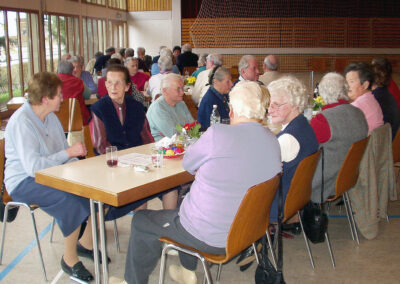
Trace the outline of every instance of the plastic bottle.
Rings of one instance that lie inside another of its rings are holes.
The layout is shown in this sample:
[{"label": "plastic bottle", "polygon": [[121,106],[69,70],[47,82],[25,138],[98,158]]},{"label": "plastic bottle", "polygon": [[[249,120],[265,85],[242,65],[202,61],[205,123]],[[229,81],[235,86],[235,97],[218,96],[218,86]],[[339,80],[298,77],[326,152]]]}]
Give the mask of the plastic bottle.
[{"label": "plastic bottle", "polygon": [[214,103],[213,108],[210,118],[210,125],[219,124],[221,120],[220,115],[217,108],[217,104],[216,106]]}]

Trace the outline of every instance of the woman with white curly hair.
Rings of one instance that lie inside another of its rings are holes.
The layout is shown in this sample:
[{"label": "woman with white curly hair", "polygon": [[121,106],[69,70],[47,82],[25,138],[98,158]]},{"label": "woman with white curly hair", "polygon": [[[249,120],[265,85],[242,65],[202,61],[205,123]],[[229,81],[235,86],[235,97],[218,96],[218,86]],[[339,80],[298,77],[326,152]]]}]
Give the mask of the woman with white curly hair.
[{"label": "woman with white curly hair", "polygon": [[[355,142],[365,138],[368,134],[368,124],[362,111],[358,108],[350,104],[345,85],[345,79],[342,75],[332,72],[325,75],[322,79],[319,85],[319,92],[326,104],[322,109],[322,112],[318,114],[312,119],[310,123],[316,135],[318,143],[324,148],[324,200],[335,193],[335,183],[338,172],[351,145]],[[321,203],[321,160],[314,175],[312,186],[312,195],[311,200],[317,203]]]},{"label": "woman with white curly hair", "polygon": [[[306,157],[318,150],[318,143],[313,130],[307,120],[302,114],[308,99],[306,87],[297,78],[290,76],[286,76],[272,82],[267,86],[271,96],[268,110],[274,124],[282,124],[282,129],[277,135],[281,150],[281,156],[283,164],[283,174],[282,178],[283,200],[285,201],[290,185],[293,176],[299,163]],[[278,212],[278,200],[276,195],[271,207],[270,218],[270,222],[277,222]]]}]

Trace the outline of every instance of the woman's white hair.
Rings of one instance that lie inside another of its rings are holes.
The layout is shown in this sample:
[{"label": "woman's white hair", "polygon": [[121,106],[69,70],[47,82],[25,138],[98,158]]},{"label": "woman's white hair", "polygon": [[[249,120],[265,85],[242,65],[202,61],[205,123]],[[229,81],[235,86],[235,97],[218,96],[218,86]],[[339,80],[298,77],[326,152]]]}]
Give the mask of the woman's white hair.
[{"label": "woman's white hair", "polygon": [[167,47],[163,48],[160,52],[160,57],[164,56],[168,56],[172,58],[171,59],[173,58],[173,54],[171,50],[168,48]]},{"label": "woman's white hair", "polygon": [[169,56],[160,56],[159,61],[158,59],[158,64],[160,71],[163,71],[172,70],[173,65],[172,62],[172,58]]},{"label": "woman's white hair", "polygon": [[321,97],[322,97],[326,104],[330,104],[337,103],[341,99],[349,100],[347,95],[346,82],[344,77],[338,73],[334,72],[330,72],[325,75],[320,82],[319,87],[319,93]]},{"label": "woman's white hair", "polygon": [[230,99],[230,103],[232,107],[234,113],[234,117],[245,117],[249,119],[257,119],[262,120],[265,115],[268,99],[266,92],[262,90],[259,84],[255,82],[247,81],[241,81],[235,85],[229,94]]},{"label": "woman's white hair", "polygon": [[267,87],[270,93],[271,97],[283,96],[287,98],[288,102],[291,106],[297,106],[299,113],[302,113],[308,102],[307,88],[305,86],[300,80],[293,76],[286,76],[271,82]]},{"label": "woman's white hair", "polygon": [[165,75],[161,81],[160,88],[163,95],[164,93],[164,89],[166,89],[170,88],[172,82],[175,81],[179,81],[183,82],[183,78],[181,75],[173,73],[169,73]]}]

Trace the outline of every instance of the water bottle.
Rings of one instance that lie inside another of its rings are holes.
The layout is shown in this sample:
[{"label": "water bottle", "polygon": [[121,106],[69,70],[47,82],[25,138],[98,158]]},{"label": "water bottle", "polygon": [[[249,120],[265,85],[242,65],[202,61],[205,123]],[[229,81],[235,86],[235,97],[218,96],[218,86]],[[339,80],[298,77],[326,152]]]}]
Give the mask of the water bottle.
[{"label": "water bottle", "polygon": [[220,116],[220,115],[217,109],[217,104],[216,106],[214,103],[213,108],[210,118],[210,125],[219,124],[221,119]]}]

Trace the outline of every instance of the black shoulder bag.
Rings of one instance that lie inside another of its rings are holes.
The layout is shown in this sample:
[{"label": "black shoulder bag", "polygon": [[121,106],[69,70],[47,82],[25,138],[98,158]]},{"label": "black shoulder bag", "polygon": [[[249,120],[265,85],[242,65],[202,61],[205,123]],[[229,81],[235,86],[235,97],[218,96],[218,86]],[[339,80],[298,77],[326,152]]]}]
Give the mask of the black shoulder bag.
[{"label": "black shoulder bag", "polygon": [[[5,186],[3,182],[1,189],[0,202],[0,221],[3,222],[4,220],[5,209],[5,205],[3,202],[3,197],[5,190]],[[19,208],[20,207],[15,207],[8,210],[7,222],[11,222],[14,221],[17,215]]]},{"label": "black shoulder bag", "polygon": [[321,156],[322,161],[321,162],[322,177],[321,184],[321,204],[315,203],[310,201],[304,208],[301,216],[305,233],[308,239],[313,243],[320,243],[325,241],[325,234],[327,230],[328,224],[328,217],[324,210],[323,203],[324,179],[324,151],[322,147],[322,151]]},{"label": "black shoulder bag", "polygon": [[255,277],[255,284],[285,284],[283,277],[282,269],[283,263],[283,251],[282,240],[281,227],[283,216],[283,204],[282,183],[282,179],[279,184],[278,207],[278,240],[278,258],[277,269],[274,268],[268,257],[268,248],[266,242],[266,236],[262,236],[262,246],[260,262],[256,270]]}]

